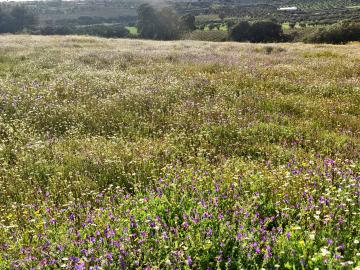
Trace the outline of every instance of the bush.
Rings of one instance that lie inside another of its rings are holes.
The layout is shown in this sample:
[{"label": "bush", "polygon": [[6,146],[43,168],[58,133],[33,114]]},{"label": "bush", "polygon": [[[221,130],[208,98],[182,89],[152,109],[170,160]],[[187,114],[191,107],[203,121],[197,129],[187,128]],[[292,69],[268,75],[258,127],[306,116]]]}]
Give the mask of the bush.
[{"label": "bush", "polygon": [[251,32],[251,25],[246,21],[242,21],[244,22],[240,22],[237,24],[232,28],[231,29],[229,35],[230,39],[236,41],[249,41],[249,39]]},{"label": "bush", "polygon": [[282,41],[282,35],[283,33],[281,25],[278,24],[273,22],[267,21],[260,21],[262,22],[257,22],[252,25],[251,28],[251,34],[249,40],[252,42],[271,42]]},{"label": "bush", "polygon": [[258,53],[263,53],[268,55],[276,53],[279,53],[286,52],[286,49],[279,47],[267,46],[266,46],[259,48],[255,48],[254,51]]},{"label": "bush", "polygon": [[284,39],[283,33],[281,25],[273,22],[267,21],[256,22],[252,24],[248,22],[244,21],[240,22],[231,29],[229,33],[229,37],[231,40],[238,41],[262,42],[272,42],[283,41]]},{"label": "bush", "polygon": [[303,36],[303,41],[309,43],[324,43],[339,44],[343,44],[352,41],[360,41],[360,23],[351,23],[347,22],[345,23],[341,23],[329,26],[324,28],[320,28],[307,35]]}]

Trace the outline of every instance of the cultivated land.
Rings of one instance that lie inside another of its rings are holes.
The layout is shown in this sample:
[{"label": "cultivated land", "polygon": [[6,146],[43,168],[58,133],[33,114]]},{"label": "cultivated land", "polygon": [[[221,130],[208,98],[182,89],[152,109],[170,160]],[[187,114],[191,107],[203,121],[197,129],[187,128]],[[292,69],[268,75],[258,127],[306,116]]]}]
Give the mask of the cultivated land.
[{"label": "cultivated land", "polygon": [[249,44],[184,41],[162,42],[135,40],[111,40],[83,37],[0,36],[0,269],[18,268],[23,269],[177,269],[318,269],[353,269],[360,266],[359,232],[360,130],[360,45]]}]

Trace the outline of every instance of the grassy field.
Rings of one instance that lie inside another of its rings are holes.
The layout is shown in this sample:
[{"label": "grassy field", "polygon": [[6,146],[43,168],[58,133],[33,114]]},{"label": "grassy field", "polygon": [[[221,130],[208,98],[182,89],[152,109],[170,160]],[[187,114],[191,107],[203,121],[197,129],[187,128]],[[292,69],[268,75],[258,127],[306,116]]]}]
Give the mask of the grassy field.
[{"label": "grassy field", "polygon": [[360,48],[359,43],[341,46],[326,45],[217,43],[194,41],[161,42],[137,40],[117,40],[83,37],[0,36],[0,269],[360,269],[360,234],[359,202],[360,162]]}]

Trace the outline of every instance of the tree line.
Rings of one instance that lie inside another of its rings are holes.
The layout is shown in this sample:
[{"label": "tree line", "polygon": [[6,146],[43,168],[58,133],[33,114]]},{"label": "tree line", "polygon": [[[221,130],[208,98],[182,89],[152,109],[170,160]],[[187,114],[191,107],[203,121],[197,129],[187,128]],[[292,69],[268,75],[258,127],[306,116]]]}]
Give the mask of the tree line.
[{"label": "tree line", "polygon": [[[138,23],[137,25],[140,37],[147,39],[168,40],[178,39],[183,34],[196,29],[195,21],[195,17],[190,14],[184,15],[180,17],[175,14],[170,8],[164,8],[160,10],[157,10],[149,4],[144,4],[138,7]],[[270,21],[262,21],[251,24],[248,22],[240,22],[231,28],[230,27],[228,39],[236,41],[265,42],[276,42],[283,41],[284,37],[281,25],[275,23]]]},{"label": "tree line", "polygon": [[[226,40],[245,42],[286,42],[301,41],[311,43],[328,43],[339,44],[346,43],[350,41],[360,41],[360,23],[356,22],[346,21],[323,27],[315,27],[311,28],[307,31],[299,31],[294,29],[295,25],[290,26],[293,31],[285,34],[281,25],[270,19],[265,21],[258,21],[252,22],[244,21],[240,21],[236,23],[229,21],[227,23],[228,32]],[[165,8],[158,10],[148,4],[143,4],[138,9],[138,22],[137,27],[141,38],[160,40],[172,40],[181,38],[186,33],[197,29],[194,16],[190,14],[184,15],[180,17],[174,13],[171,9]]]},{"label": "tree line", "polygon": [[108,25],[102,24],[96,24],[92,25],[85,25],[69,26],[65,25],[61,26],[44,26],[33,32],[34,34],[47,35],[86,35],[103,37],[108,38],[120,38],[129,37],[130,33],[124,26],[120,25],[112,24]]},{"label": "tree line", "polygon": [[[18,6],[4,10],[0,10],[0,33],[17,33],[26,30],[31,34],[50,35],[91,35],[112,38],[119,38],[123,37],[151,39],[158,40],[174,40],[184,38],[195,30],[204,32],[204,28],[196,24],[195,16],[191,14],[187,14],[180,16],[175,13],[172,9],[168,8],[157,9],[149,4],[143,4],[138,7],[138,18],[136,26],[138,31],[137,35],[131,34],[122,24],[93,24],[89,25],[83,24],[72,25],[44,26],[39,27],[37,18],[24,7]],[[350,21],[346,21],[328,26],[311,28],[303,27],[303,30],[295,29],[293,24],[291,33],[284,33],[282,26],[274,21],[257,21],[253,22],[243,21],[226,21],[222,19],[223,23],[227,24],[227,32],[218,29],[217,32],[221,32],[225,36],[221,41],[229,40],[243,42],[284,42],[301,41],[311,43],[328,43],[339,44],[351,41],[360,41],[360,23]]]},{"label": "tree line", "polygon": [[1,10],[0,8],[0,33],[16,33],[26,28],[30,28],[37,24],[37,18],[30,12],[25,8],[20,6],[17,6],[13,8],[8,10]]}]

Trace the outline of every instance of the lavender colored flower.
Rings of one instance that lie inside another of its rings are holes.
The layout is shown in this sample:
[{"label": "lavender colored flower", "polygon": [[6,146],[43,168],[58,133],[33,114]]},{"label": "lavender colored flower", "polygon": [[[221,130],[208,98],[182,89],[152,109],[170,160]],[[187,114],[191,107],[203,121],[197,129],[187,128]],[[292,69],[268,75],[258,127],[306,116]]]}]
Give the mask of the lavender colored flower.
[{"label": "lavender colored flower", "polygon": [[82,261],[78,261],[80,262],[76,263],[75,268],[75,270],[82,270],[87,269],[85,267],[85,263]]},{"label": "lavender colored flower", "polygon": [[190,267],[191,266],[193,261],[192,260],[191,256],[187,256],[187,263]]}]

